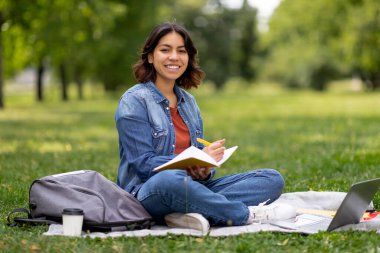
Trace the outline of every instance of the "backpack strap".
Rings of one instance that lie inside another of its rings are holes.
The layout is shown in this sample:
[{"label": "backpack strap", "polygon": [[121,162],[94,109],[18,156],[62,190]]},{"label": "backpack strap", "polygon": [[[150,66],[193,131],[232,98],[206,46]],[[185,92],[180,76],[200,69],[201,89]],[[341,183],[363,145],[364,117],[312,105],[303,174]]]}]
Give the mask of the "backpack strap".
[{"label": "backpack strap", "polygon": [[30,219],[32,218],[30,212],[25,208],[15,208],[17,209],[13,209],[9,214],[7,218],[7,223],[8,221],[7,225],[13,227],[17,225],[17,223],[15,221],[16,218],[13,219],[13,222],[11,222],[11,218],[13,214],[18,213],[26,213],[29,220]]},{"label": "backpack strap", "polygon": [[[11,227],[12,227],[23,224],[38,225],[42,225],[59,224],[59,222],[51,220],[46,219],[46,217],[32,218],[32,217],[29,211],[25,208],[16,208],[10,212],[7,218],[7,225]],[[16,213],[22,213],[27,214],[27,218],[19,217],[14,217],[12,222],[12,215]]]},{"label": "backpack strap", "polygon": [[138,230],[145,229],[149,229],[156,223],[150,218],[146,218],[148,219],[134,220],[127,221],[113,222],[106,222],[102,223],[94,222],[84,221],[83,226],[83,230],[88,230],[92,232],[101,232],[122,231]]}]

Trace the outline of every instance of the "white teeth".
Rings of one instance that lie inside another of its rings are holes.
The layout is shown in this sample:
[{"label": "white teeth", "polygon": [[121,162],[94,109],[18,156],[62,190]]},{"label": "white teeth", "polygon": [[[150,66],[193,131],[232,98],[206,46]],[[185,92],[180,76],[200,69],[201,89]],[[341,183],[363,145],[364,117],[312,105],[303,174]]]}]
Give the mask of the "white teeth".
[{"label": "white teeth", "polygon": [[180,66],[168,65],[165,67],[172,69],[178,69],[179,67]]}]

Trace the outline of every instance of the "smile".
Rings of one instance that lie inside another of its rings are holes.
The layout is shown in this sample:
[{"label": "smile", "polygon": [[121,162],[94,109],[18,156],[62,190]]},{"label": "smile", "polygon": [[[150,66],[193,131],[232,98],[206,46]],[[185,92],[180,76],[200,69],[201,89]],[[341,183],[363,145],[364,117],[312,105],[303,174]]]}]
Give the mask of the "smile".
[{"label": "smile", "polygon": [[165,65],[166,68],[173,69],[178,69],[181,67],[177,65]]}]

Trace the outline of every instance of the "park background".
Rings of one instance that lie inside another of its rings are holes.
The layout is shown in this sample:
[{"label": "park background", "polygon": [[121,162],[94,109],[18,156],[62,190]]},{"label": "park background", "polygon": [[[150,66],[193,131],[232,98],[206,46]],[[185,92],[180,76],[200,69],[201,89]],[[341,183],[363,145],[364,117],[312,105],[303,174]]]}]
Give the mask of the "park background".
[{"label": "park background", "polygon": [[[286,182],[285,191],[347,191],[351,183],[380,176],[380,2],[373,0],[341,0],[331,1],[281,0],[270,16],[263,18],[254,6],[263,1],[173,0],[96,0],[1,0],[0,5],[0,201],[0,250],[12,252],[181,252],[295,252],[380,251],[378,244],[379,235],[375,232],[359,232],[321,233],[307,237],[295,234],[262,233],[223,238],[172,236],[161,238],[80,239],[42,236],[47,227],[10,228],[6,224],[6,216],[14,207],[27,207],[29,185],[34,179],[51,174],[81,169],[95,169],[111,180],[116,179],[118,160],[117,135],[114,122],[114,112],[121,94],[134,83],[131,67],[138,57],[139,50],[151,28],[163,21],[174,21],[187,26],[199,51],[199,62],[206,74],[206,81],[197,89],[191,91],[197,98],[205,124],[205,139],[227,138],[227,146],[239,145],[238,151],[218,172],[218,176],[263,167],[276,168],[283,174]],[[378,193],[374,201],[376,209],[380,207]]]}]

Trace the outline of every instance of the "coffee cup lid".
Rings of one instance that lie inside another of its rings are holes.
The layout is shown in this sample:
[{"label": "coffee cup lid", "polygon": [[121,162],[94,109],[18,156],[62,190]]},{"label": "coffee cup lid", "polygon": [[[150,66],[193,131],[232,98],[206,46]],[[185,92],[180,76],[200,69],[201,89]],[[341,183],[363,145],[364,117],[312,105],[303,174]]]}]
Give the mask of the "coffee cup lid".
[{"label": "coffee cup lid", "polygon": [[65,208],[64,210],[63,208],[63,213],[61,214],[70,215],[83,215],[84,213],[82,209],[76,208]]}]

